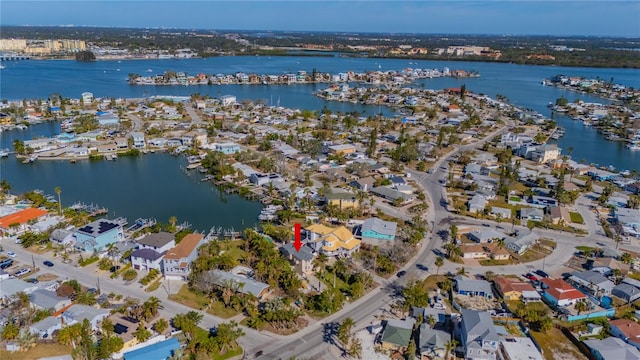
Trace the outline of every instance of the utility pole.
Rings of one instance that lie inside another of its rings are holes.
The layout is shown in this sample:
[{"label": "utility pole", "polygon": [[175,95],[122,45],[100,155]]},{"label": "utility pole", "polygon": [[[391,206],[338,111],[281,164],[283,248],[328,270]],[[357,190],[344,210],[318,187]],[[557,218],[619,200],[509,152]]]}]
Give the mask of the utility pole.
[{"label": "utility pole", "polygon": [[97,276],[97,294],[100,295],[101,293],[100,285],[99,276]]},{"label": "utility pole", "polygon": [[35,262],[33,254],[32,255],[32,267],[35,271],[36,265],[35,267]]}]

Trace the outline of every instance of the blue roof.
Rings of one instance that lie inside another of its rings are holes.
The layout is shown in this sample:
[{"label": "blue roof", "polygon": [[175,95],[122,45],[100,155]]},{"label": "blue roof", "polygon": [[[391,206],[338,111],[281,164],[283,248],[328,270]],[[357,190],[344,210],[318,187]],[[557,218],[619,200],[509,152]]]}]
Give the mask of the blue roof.
[{"label": "blue roof", "polygon": [[175,338],[170,338],[170,339],[141,348],[124,354],[125,360],[165,360],[172,356],[174,351],[180,348],[180,342]]}]

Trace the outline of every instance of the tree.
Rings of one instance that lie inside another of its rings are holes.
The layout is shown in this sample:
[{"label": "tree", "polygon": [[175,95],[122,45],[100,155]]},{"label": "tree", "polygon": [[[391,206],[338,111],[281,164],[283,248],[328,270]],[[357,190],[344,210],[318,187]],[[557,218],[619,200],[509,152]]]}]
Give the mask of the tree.
[{"label": "tree", "polygon": [[574,306],[574,307],[577,312],[579,316],[580,314],[580,313],[588,309],[588,305],[586,301],[582,300],[576,302]]},{"label": "tree", "polygon": [[445,356],[447,356],[451,353],[452,349],[454,351],[458,344],[458,341],[453,339],[448,341],[445,344]]},{"label": "tree", "polygon": [[417,347],[414,338],[412,338],[409,343],[406,350],[405,359],[409,360],[413,360],[415,359]]},{"label": "tree", "polygon": [[449,229],[450,237],[451,235],[451,240],[454,244],[455,243],[457,242],[458,228],[455,224],[451,224]]},{"label": "tree", "polygon": [[2,332],[1,333],[2,339],[7,340],[12,340],[16,338],[19,334],[20,330],[20,328],[14,321],[10,321],[9,323],[2,328]]},{"label": "tree", "polygon": [[150,320],[151,319],[157,315],[159,309],[163,309],[164,308],[161,304],[161,302],[157,297],[153,296],[146,301],[142,304],[143,312],[143,316],[146,321]]},{"label": "tree", "polygon": [[444,265],[444,259],[440,256],[438,256],[435,261],[435,263],[434,263],[437,268],[437,272],[436,275],[439,275],[439,271],[440,267]]},{"label": "tree", "polygon": [[235,348],[236,340],[245,334],[243,332],[239,327],[236,321],[232,321],[228,323],[221,323],[216,329],[215,334],[213,338],[214,342],[218,347],[222,355],[227,352],[229,348]]},{"label": "tree", "polygon": [[144,342],[150,338],[152,334],[150,330],[149,330],[145,327],[143,322],[141,322],[138,326],[136,330],[133,334],[136,339],[140,342]]},{"label": "tree", "polygon": [[435,328],[433,327],[437,324],[437,320],[433,314],[429,314],[427,317],[427,322],[431,328]]},{"label": "tree", "polygon": [[168,321],[163,318],[159,318],[155,323],[153,327],[156,332],[160,334],[163,334],[164,332],[168,327]]},{"label": "tree", "polygon": [[58,212],[60,216],[62,215],[62,211],[61,196],[61,188],[58,186],[56,186],[54,190],[58,197]]},{"label": "tree", "polygon": [[351,344],[351,345],[348,350],[347,353],[350,357],[353,357],[359,359],[362,357],[362,346],[361,342],[359,338],[353,338]]}]

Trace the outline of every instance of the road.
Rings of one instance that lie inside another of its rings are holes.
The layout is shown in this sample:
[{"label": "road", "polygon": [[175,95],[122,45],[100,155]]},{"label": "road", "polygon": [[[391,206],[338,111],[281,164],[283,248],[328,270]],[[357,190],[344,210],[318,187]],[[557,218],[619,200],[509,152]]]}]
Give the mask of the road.
[{"label": "road", "polygon": [[[40,269],[40,273],[55,273],[61,280],[74,279],[85,286],[97,288],[99,280],[100,291],[107,294],[111,292],[138,299],[143,302],[151,296],[155,296],[160,299],[164,308],[160,312],[160,316],[170,319],[177,314],[185,313],[194,309],[168,299],[168,294],[165,283],[157,290],[152,293],[146,293],[137,281],[129,285],[120,279],[110,279],[109,274],[96,271],[97,267],[96,263],[90,265],[85,268],[79,268],[74,265],[62,263],[61,258],[51,259],[51,253],[39,254],[28,252],[10,238],[3,238],[2,243],[4,251],[12,251],[16,253],[14,260],[31,267],[33,261]],[[274,336],[267,332],[262,333],[248,328],[244,328],[245,336],[240,339],[241,345],[246,348],[263,345],[273,341]],[[204,316],[200,326],[207,329],[218,325],[223,320],[204,312],[199,312]],[[42,264],[46,260],[54,262],[54,267],[48,268]],[[29,273],[29,277],[35,275]]]},{"label": "road", "polygon": [[203,123],[200,117],[196,112],[192,105],[190,103],[186,103],[188,104],[185,104],[184,108],[192,120],[192,124],[200,126]]}]

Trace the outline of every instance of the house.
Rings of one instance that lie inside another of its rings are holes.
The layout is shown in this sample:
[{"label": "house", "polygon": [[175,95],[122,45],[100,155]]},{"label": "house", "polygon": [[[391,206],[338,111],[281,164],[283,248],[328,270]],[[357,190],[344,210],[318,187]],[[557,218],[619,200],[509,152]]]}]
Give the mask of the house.
[{"label": "house", "polygon": [[163,264],[162,259],[164,252],[159,252],[152,249],[146,248],[140,248],[131,252],[130,260],[133,268],[137,270],[142,270],[149,271],[152,269],[158,270],[159,272],[163,272],[162,265]]},{"label": "house", "polygon": [[501,348],[501,355],[504,360],[545,360],[537,347],[529,337],[508,337],[510,338],[505,338],[500,342]]},{"label": "house", "polygon": [[92,329],[97,330],[100,328],[99,323],[104,319],[109,316],[110,312],[106,310],[102,309],[97,309],[91,306],[75,304],[62,313],[62,318],[67,325],[72,325],[76,323],[82,323],[85,319],[89,320]]},{"label": "house", "polygon": [[163,269],[165,278],[170,279],[186,280],[190,272],[190,266],[192,262],[197,256],[198,247],[204,242],[204,235],[200,234],[188,234],[173,248],[167,251],[163,258]]},{"label": "house", "polygon": [[373,177],[369,176],[369,177],[362,178],[350,182],[350,186],[362,191],[367,192],[374,186],[375,180]]},{"label": "house", "polygon": [[571,285],[561,279],[542,278],[541,282],[544,290],[543,298],[551,304],[555,306],[569,306],[574,304],[579,301],[586,300],[587,296]]},{"label": "house", "polygon": [[504,239],[504,243],[506,248],[511,250],[520,255],[524,253],[532,247],[538,242],[538,236],[532,232],[526,233],[519,233],[514,237],[508,237]]},{"label": "house", "polygon": [[635,360],[640,359],[640,351],[634,347],[626,343],[622,340],[616,337],[609,337],[602,340],[594,339],[582,341],[590,350],[593,356],[598,360],[608,360],[612,359],[619,360]]},{"label": "house", "polygon": [[161,253],[167,251],[175,246],[175,235],[167,232],[160,232],[158,233],[152,233],[148,234],[141,239],[136,241],[139,245],[139,249],[149,249],[154,250]]},{"label": "house", "polygon": [[571,219],[567,208],[562,206],[550,206],[546,208],[548,216],[551,221],[554,225],[567,225],[571,223]]},{"label": "house", "polygon": [[630,265],[622,262],[614,258],[608,257],[610,258],[596,258],[592,263],[588,264],[590,266],[589,270],[596,271],[606,276],[611,275],[614,270],[619,270],[621,274],[627,274],[630,269]]},{"label": "house", "polygon": [[17,294],[22,292],[29,294],[39,288],[35,285],[14,277],[10,277],[1,281],[0,282],[0,301],[10,301]]},{"label": "house", "polygon": [[483,212],[487,204],[487,201],[485,197],[478,194],[476,194],[469,200],[467,205],[468,207],[468,211],[472,213],[476,213]]},{"label": "house", "polygon": [[[426,323],[428,319],[431,315],[436,321],[435,326],[445,325],[450,315],[445,312],[444,305],[442,308],[436,307],[428,307],[424,308],[415,306],[411,308],[410,316],[416,319],[421,316]],[[432,298],[433,305],[438,304],[442,304],[442,296],[438,295]]]},{"label": "house", "polygon": [[492,206],[491,209],[490,214],[497,218],[498,216],[502,219],[510,219],[512,214],[512,213],[511,209],[499,207]]},{"label": "house", "polygon": [[52,309],[56,312],[72,304],[72,302],[70,299],[58,296],[55,292],[47,290],[42,289],[38,289],[29,294],[29,302],[32,307],[41,310],[48,310]]},{"label": "house", "polygon": [[115,243],[123,239],[124,237],[122,226],[118,223],[114,221],[105,219],[99,219],[84,226],[76,230],[75,235],[76,240],[74,246],[80,251],[88,252],[90,253],[100,251],[109,244]]},{"label": "house", "polygon": [[470,360],[495,360],[498,349],[500,338],[499,338],[489,312],[464,309],[461,309],[461,314],[462,320],[460,333],[462,346],[464,347],[465,359]]},{"label": "house", "polygon": [[616,286],[612,289],[611,294],[629,303],[633,302],[640,298],[640,281],[630,278],[624,278],[621,283]]},{"label": "house", "polygon": [[355,193],[348,192],[342,191],[333,190],[325,195],[326,201],[328,205],[336,206],[340,210],[351,208],[359,208],[359,202],[357,198]]},{"label": "house", "polygon": [[536,208],[523,208],[521,209],[520,210],[520,219],[530,221],[542,221],[544,216],[544,214],[543,210]]},{"label": "house", "polygon": [[478,243],[490,243],[507,238],[505,234],[491,228],[481,228],[483,229],[476,230],[468,233],[467,235],[469,239]]},{"label": "house", "polygon": [[131,135],[132,140],[132,144],[133,148],[140,149],[145,147],[146,145],[144,137],[144,134],[140,132],[131,132],[130,137]]},{"label": "house", "polygon": [[54,332],[62,328],[62,321],[60,318],[49,316],[33,324],[29,327],[29,331],[33,334],[40,338],[51,338]]},{"label": "house", "polygon": [[320,224],[314,224],[305,228],[307,243],[314,251],[323,253],[327,256],[342,256],[349,257],[360,249],[361,240],[356,239],[352,233],[344,226],[333,228]]},{"label": "house", "polygon": [[84,104],[87,105],[93,102],[94,101],[94,97],[93,93],[89,92],[84,92],[81,94],[81,98]]},{"label": "house", "polygon": [[314,267],[313,264],[314,254],[309,246],[302,246],[297,252],[292,243],[288,243],[280,248],[280,252],[291,262],[294,268],[299,275],[306,275],[313,274]]},{"label": "house", "polygon": [[77,230],[73,227],[67,229],[57,229],[53,230],[49,236],[49,240],[59,245],[67,245],[72,243],[74,239],[75,239],[73,235]]},{"label": "house", "polygon": [[29,224],[48,214],[46,210],[38,208],[27,208],[7,215],[0,218],[0,230],[9,235],[21,233],[28,230],[30,226]]},{"label": "house", "polygon": [[570,283],[581,288],[594,296],[599,297],[603,295],[609,295],[615,286],[615,284],[598,272],[592,271],[573,271],[568,279]]},{"label": "house", "polygon": [[209,271],[213,278],[214,285],[225,286],[225,284],[232,284],[237,292],[247,295],[250,294],[259,299],[266,295],[269,287],[267,284],[256,281],[252,277],[253,273],[252,269],[241,266],[237,266],[228,272],[220,270],[213,270]]},{"label": "house", "polygon": [[251,183],[257,186],[262,186],[267,185],[270,183],[276,182],[280,182],[283,180],[281,176],[280,175],[275,173],[269,174],[254,173],[250,175],[249,180]]},{"label": "house", "polygon": [[640,210],[636,209],[624,208],[618,208],[614,210],[614,216],[616,221],[622,228],[623,233],[629,235],[634,236],[640,238]]},{"label": "house", "polygon": [[236,96],[232,95],[224,95],[220,97],[220,101],[222,106],[226,106],[235,105],[237,100]]},{"label": "house", "polygon": [[357,149],[354,145],[350,144],[340,144],[338,145],[331,145],[327,147],[329,154],[338,155],[347,155],[353,153],[355,153]]},{"label": "house", "polygon": [[445,359],[447,349],[446,345],[451,339],[451,335],[449,332],[439,328],[431,328],[429,324],[422,323],[418,330],[416,345],[419,353],[422,359]]},{"label": "house", "polygon": [[410,318],[405,320],[391,319],[387,320],[380,338],[382,349],[388,350],[405,351],[410,342],[414,323],[415,323],[415,319]]},{"label": "house", "polygon": [[484,245],[478,244],[466,244],[462,246],[461,245],[460,249],[462,253],[462,257],[465,259],[487,259],[489,256],[488,249]]},{"label": "house", "polygon": [[213,146],[213,150],[228,155],[234,154],[241,151],[240,145],[234,142],[226,142],[224,143],[214,143]]},{"label": "house", "polygon": [[397,229],[397,222],[385,221],[375,217],[366,219],[363,224],[359,227],[357,232],[363,242],[368,243],[376,244],[394,242]]},{"label": "house", "polygon": [[631,345],[640,350],[640,324],[634,321],[628,319],[620,318],[622,319],[610,320],[609,323],[609,330],[612,335],[621,339],[627,343]]},{"label": "house", "polygon": [[150,359],[159,360],[167,360],[173,357],[176,352],[182,348],[177,338],[171,336],[171,338],[131,351],[124,353],[124,360],[146,360]]},{"label": "house", "polygon": [[505,277],[496,277],[494,281],[495,287],[498,293],[502,296],[504,300],[521,300],[524,291],[531,291],[535,292],[535,288],[528,282],[524,282],[519,279],[515,278]]},{"label": "house", "polygon": [[472,279],[459,275],[454,278],[456,285],[457,293],[461,295],[472,296],[479,296],[487,298],[493,298],[493,293],[490,283],[484,280],[478,280]]},{"label": "house", "polygon": [[384,186],[378,186],[380,187],[375,187],[370,190],[372,193],[392,202],[398,201],[402,204],[407,204],[415,200],[416,196],[412,194],[408,194],[401,191]]}]

